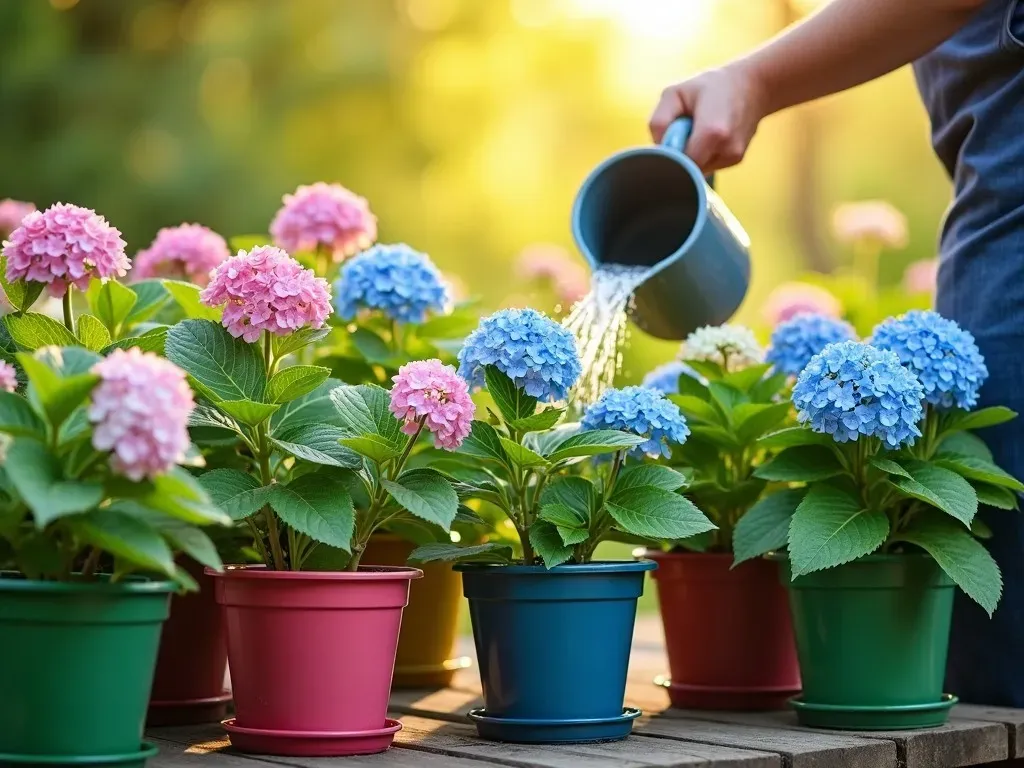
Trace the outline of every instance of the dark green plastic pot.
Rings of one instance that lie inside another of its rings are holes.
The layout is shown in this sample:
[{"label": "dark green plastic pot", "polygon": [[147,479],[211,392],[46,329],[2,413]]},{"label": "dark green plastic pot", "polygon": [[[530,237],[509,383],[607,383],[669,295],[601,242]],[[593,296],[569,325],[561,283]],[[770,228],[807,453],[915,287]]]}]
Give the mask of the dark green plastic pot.
[{"label": "dark green plastic pot", "polygon": [[804,694],[792,702],[802,725],[857,730],[881,730],[937,726],[945,722],[955,698],[942,693],[955,585],[929,555],[873,555],[829,570],[806,574],[791,581],[789,559],[779,555],[780,575],[790,592],[790,603]]},{"label": "dark green plastic pot", "polygon": [[175,587],[171,582],[135,580],[116,584],[37,582],[6,574],[0,577],[0,765],[42,765],[141,766],[155,750],[141,741],[162,626],[168,615],[170,595]]}]

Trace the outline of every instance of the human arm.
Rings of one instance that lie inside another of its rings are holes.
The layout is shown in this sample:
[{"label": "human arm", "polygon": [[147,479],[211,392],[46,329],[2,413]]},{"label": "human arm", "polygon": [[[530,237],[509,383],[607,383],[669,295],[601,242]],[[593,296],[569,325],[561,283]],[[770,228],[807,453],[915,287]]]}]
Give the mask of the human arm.
[{"label": "human arm", "polygon": [[659,142],[671,120],[683,115],[693,117],[694,127],[686,152],[705,171],[710,172],[740,162],[761,118],[786,108],[850,88],[886,74],[928,52],[962,27],[985,0],[834,0],[817,13],[785,31],[765,45],[719,69],[711,70],[665,89],[649,123],[652,134]]}]

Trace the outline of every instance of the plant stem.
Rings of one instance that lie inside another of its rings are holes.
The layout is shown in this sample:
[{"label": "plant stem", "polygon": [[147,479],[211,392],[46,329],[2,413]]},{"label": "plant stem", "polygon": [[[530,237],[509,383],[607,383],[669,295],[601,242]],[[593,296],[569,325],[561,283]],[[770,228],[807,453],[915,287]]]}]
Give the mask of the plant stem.
[{"label": "plant stem", "polygon": [[101,550],[96,547],[92,548],[83,565],[81,575],[85,579],[92,579],[93,577],[101,555]]},{"label": "plant stem", "polygon": [[391,338],[394,351],[396,355],[401,355],[402,351],[401,326],[397,319],[392,318],[391,323]]},{"label": "plant stem", "polygon": [[330,268],[330,255],[327,250],[322,244],[318,244],[315,252],[316,268],[317,274],[322,277],[327,278]]},{"label": "plant stem", "polygon": [[72,298],[73,286],[69,284],[63,298],[63,311],[64,323],[67,329],[74,335],[75,333],[73,313],[72,302]]},{"label": "plant stem", "polygon": [[264,339],[264,362],[268,378],[273,376],[276,365],[276,361],[274,360],[272,339],[271,334],[267,331],[263,331]]},{"label": "plant stem", "polygon": [[[276,515],[269,504],[263,508],[272,557],[272,563],[267,563],[277,570],[283,570],[285,566],[285,559],[281,544]],[[257,426],[260,469],[262,484],[266,486],[271,485],[274,480],[270,465],[270,450],[267,437],[266,422]]]}]

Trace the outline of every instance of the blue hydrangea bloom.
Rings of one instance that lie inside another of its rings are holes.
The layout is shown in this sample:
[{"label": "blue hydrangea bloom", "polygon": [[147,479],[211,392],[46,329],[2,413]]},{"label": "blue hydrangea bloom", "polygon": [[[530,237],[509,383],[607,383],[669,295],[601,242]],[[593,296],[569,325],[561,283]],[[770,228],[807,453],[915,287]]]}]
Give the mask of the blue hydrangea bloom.
[{"label": "blue hydrangea bloom", "polygon": [[467,337],[459,354],[459,374],[473,386],[479,387],[484,385],[484,366],[492,365],[509,377],[530,396],[547,401],[558,401],[567,399],[569,391],[580,377],[581,367],[575,339],[572,333],[545,315],[532,309],[505,309],[482,319],[477,328]]},{"label": "blue hydrangea bloom", "polygon": [[980,388],[988,376],[988,371],[973,335],[951,320],[944,318],[936,312],[914,310],[895,318],[888,319],[875,328],[870,343],[879,348],[889,350],[897,354],[902,364],[916,374],[924,388],[926,403],[943,410],[957,407],[968,410],[976,406]]},{"label": "blue hydrangea bloom", "polygon": [[794,376],[799,374],[815,354],[821,352],[828,344],[856,339],[856,334],[852,326],[844,321],[816,313],[798,313],[791,318],[777,325],[771,336],[770,346],[766,356],[766,361],[773,364],[776,370]]},{"label": "blue hydrangea bloom", "polygon": [[355,256],[344,264],[334,286],[336,310],[342,319],[351,320],[360,309],[377,310],[402,323],[420,323],[426,321],[429,311],[442,312],[449,301],[448,289],[443,276],[427,255],[416,251],[407,245],[377,245]]},{"label": "blue hydrangea bloom", "polygon": [[663,394],[679,394],[679,379],[681,375],[687,375],[699,381],[700,377],[695,371],[683,362],[674,360],[656,367],[647,374],[642,381],[641,386],[647,387]]},{"label": "blue hydrangea bloom", "polygon": [[606,390],[597,401],[587,408],[581,422],[583,429],[616,429],[649,438],[631,451],[632,456],[671,456],[670,444],[684,444],[690,432],[685,419],[678,406],[653,389],[641,386],[631,386],[623,388]]},{"label": "blue hydrangea bloom", "polygon": [[916,376],[901,364],[895,353],[855,341],[845,341],[831,344],[814,356],[800,374],[793,390],[792,398],[800,423],[808,423],[815,432],[831,435],[839,443],[857,440],[860,435],[879,438],[890,448],[912,443],[921,433],[917,424],[922,420],[924,389]]}]

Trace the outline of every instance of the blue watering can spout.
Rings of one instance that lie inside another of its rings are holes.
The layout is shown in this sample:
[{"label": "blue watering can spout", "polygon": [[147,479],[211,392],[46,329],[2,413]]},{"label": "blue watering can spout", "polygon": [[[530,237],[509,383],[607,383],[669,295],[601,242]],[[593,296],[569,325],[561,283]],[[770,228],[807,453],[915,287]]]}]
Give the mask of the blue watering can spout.
[{"label": "blue watering can spout", "polygon": [[583,183],[574,203],[572,221],[573,234],[580,251],[593,270],[611,264],[648,268],[634,296],[633,319],[640,328],[661,339],[681,340],[698,327],[725,323],[741,304],[750,280],[749,238],[712,188],[713,179],[705,179],[696,165],[683,153],[693,125],[689,118],[680,118],[670,125],[660,146],[640,147],[623,151],[602,162]]}]

